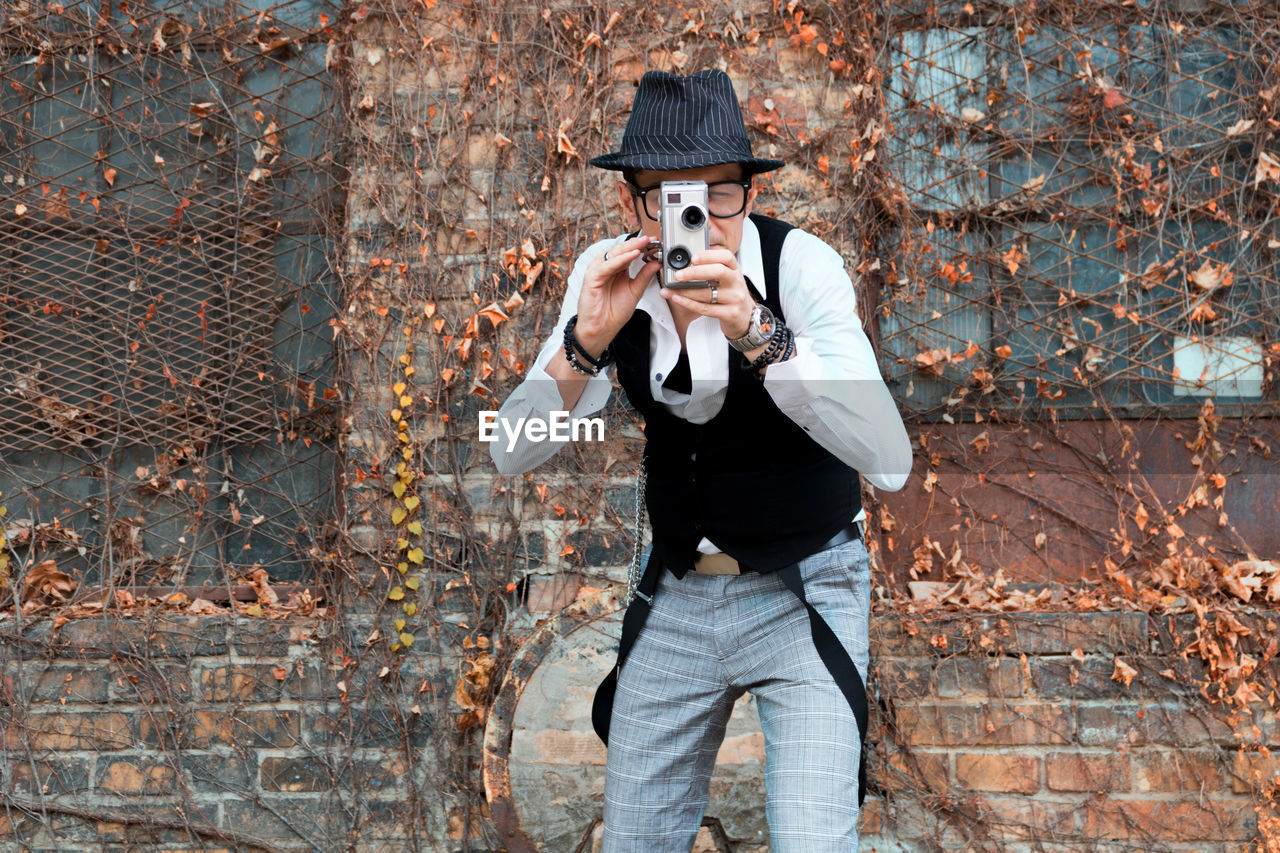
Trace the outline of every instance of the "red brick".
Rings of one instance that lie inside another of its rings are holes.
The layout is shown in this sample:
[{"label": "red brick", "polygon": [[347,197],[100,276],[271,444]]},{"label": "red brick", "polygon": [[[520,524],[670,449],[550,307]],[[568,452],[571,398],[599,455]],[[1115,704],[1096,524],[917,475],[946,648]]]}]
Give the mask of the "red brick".
[{"label": "red brick", "polygon": [[1154,839],[1167,842],[1211,841],[1216,842],[1249,840],[1255,830],[1253,803],[1247,799],[1206,799],[1202,802],[1130,800],[1111,799],[1101,804],[1090,803],[1084,808],[1085,830],[1090,836],[1148,842]]},{"label": "red brick", "polygon": [[1141,749],[1132,751],[1130,759],[1133,791],[1137,793],[1154,792],[1222,792],[1227,785],[1226,768],[1230,759],[1228,753],[1211,750],[1170,749]]},{"label": "red brick", "polygon": [[258,686],[258,674],[253,667],[234,665],[201,671],[199,681],[201,697],[208,702],[223,702],[231,700],[244,701],[253,699]]},{"label": "red brick", "polygon": [[933,753],[913,749],[910,753],[898,752],[889,755],[886,761],[868,771],[885,790],[925,792],[942,795],[949,787],[948,755],[944,753]]},{"label": "red brick", "polygon": [[154,795],[171,794],[177,792],[177,777],[172,767],[161,760],[122,758],[117,760],[100,762],[100,769],[97,775],[97,789],[128,795]]},{"label": "red brick", "polygon": [[[37,749],[63,750],[74,749],[117,749],[128,748],[134,744],[132,724],[128,716],[117,712],[30,715],[24,721],[30,737],[31,746]],[[9,726],[6,732],[6,741],[9,748],[18,749],[25,747],[22,737],[22,724],[14,723]]]},{"label": "red brick", "polygon": [[1040,760],[1034,756],[999,753],[995,754],[973,754],[966,753],[955,756],[955,778],[957,784],[970,790],[1009,793],[1036,793],[1040,788]]},{"label": "red brick", "polygon": [[914,744],[933,744],[957,746],[976,745],[1069,744],[1072,734],[1069,715],[1063,706],[1050,704],[958,703],[938,703],[929,705],[897,705],[895,725],[899,736]]},{"label": "red brick", "polygon": [[1212,710],[1196,699],[1194,705],[1173,702],[1166,705],[1128,703],[1082,704],[1077,707],[1077,739],[1082,745],[1113,747],[1119,744],[1207,747],[1217,743],[1232,744],[1234,740],[1232,729],[1213,714]]},{"label": "red brick", "polygon": [[1280,773],[1280,753],[1273,751],[1266,757],[1257,752],[1241,753],[1237,752],[1233,757],[1232,788],[1236,793],[1250,793],[1274,781]]},{"label": "red brick", "polygon": [[1127,756],[1119,753],[1095,754],[1058,752],[1049,754],[1045,759],[1047,787],[1051,790],[1070,792],[1108,792],[1127,791],[1129,787],[1129,761]]},{"label": "red brick", "polygon": [[330,790],[333,786],[333,774],[328,765],[321,761],[311,758],[265,758],[261,765],[261,783],[264,791],[293,793]]},{"label": "red brick", "polygon": [[1068,654],[1077,648],[1085,650],[1121,650],[1146,649],[1149,641],[1149,626],[1146,614],[1138,612],[1099,612],[1095,613],[1027,613],[991,618],[987,629],[1005,652],[1013,654]]},{"label": "red brick", "polygon": [[958,657],[940,661],[937,670],[938,695],[946,698],[970,695],[985,697],[1016,697],[1022,695],[1026,687],[1026,679],[1021,661],[1015,658],[1003,657],[983,657],[979,658]]},{"label": "red brick", "polygon": [[1019,832],[1025,832],[1035,838],[1059,836],[1073,836],[1079,834],[1081,822],[1081,801],[1073,799],[1063,800],[1049,800],[1042,795],[1031,797],[1020,795],[999,796],[988,794],[977,798],[976,802],[987,824],[1019,827]]}]

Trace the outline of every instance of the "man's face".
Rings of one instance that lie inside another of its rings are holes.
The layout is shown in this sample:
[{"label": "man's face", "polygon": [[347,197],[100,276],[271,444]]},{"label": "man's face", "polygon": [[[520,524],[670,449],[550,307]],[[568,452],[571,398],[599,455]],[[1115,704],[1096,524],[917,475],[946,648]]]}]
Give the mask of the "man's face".
[{"label": "man's face", "polygon": [[[670,171],[639,171],[636,175],[636,185],[641,188],[656,187],[664,181],[704,181],[709,184],[721,181],[734,181],[743,179],[743,169],[740,163],[728,163],[694,169]],[[710,243],[712,248],[725,248],[736,253],[741,243],[744,216],[750,213],[756,190],[754,184],[747,194],[746,207],[740,214],[729,218],[708,217]],[[640,207],[639,199],[631,194],[631,190],[624,181],[619,181],[619,196],[629,227],[634,228],[639,227],[643,233],[658,240],[661,235],[660,222],[650,219]]]}]

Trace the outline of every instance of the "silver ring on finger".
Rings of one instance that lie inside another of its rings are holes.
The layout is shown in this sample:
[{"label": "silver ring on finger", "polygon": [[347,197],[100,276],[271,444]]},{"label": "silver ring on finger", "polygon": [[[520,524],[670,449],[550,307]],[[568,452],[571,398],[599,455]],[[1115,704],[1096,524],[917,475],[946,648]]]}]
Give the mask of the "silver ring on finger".
[{"label": "silver ring on finger", "polygon": [[717,304],[718,300],[718,287],[713,283],[710,287],[710,304]]}]

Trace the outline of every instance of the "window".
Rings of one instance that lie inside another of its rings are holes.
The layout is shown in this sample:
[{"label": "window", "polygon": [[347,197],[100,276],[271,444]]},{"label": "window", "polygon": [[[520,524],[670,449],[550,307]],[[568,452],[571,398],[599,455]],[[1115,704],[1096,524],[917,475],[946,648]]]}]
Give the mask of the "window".
[{"label": "window", "polygon": [[306,2],[268,8],[173,4],[162,10],[122,2],[102,18],[74,3],[11,15],[0,32],[0,358],[0,504],[8,508],[7,535],[24,560],[54,559],[79,581],[107,585],[223,585],[249,566],[263,566],[274,580],[306,580],[332,503],[334,469],[332,315],[337,286],[329,262],[333,224],[341,207],[336,158],[338,105],[322,15],[337,16],[328,2]]},{"label": "window", "polygon": [[1189,25],[1176,32],[1144,23],[1136,11],[1132,21],[1092,23],[1061,29],[1028,19],[1019,26],[939,27],[899,31],[891,41],[886,79],[890,120],[886,161],[901,194],[898,238],[890,248],[888,312],[881,319],[887,372],[907,410],[922,419],[961,417],[966,410],[1054,416],[1137,415],[1154,410],[1194,412],[1207,396],[1223,407],[1274,405],[1277,390],[1267,371],[1280,315],[1280,237],[1274,212],[1280,167],[1268,168],[1264,123],[1280,94],[1266,58],[1276,53],[1276,36],[1235,26]]}]

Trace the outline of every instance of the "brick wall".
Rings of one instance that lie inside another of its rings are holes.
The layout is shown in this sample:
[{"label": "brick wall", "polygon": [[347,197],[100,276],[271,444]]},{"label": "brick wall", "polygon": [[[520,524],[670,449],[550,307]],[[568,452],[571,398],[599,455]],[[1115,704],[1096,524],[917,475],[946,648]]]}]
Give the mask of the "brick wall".
[{"label": "brick wall", "polygon": [[[3,671],[4,813],[0,818],[6,849],[60,851],[113,849],[216,850],[337,850],[357,841],[364,850],[410,850],[409,837],[431,831],[429,818],[415,827],[406,799],[415,777],[421,786],[433,772],[426,727],[412,725],[413,712],[399,713],[394,696],[398,679],[435,679],[419,660],[385,678],[331,658],[330,625],[321,620],[286,623],[206,617],[173,617],[127,623],[70,622],[55,630],[44,627],[5,637]],[[368,622],[350,626],[368,633]]]},{"label": "brick wall", "polygon": [[[57,623],[53,614],[0,623],[5,752],[0,789],[3,844],[26,850],[503,850],[517,828],[548,853],[572,852],[599,812],[602,749],[586,729],[585,702],[611,659],[608,608],[541,650],[523,679],[502,678],[564,606],[609,594],[632,550],[628,522],[639,431],[621,407],[609,412],[609,441],[570,452],[529,477],[498,478],[475,436],[475,413],[515,384],[563,290],[568,267],[585,241],[616,226],[610,184],[582,163],[615,140],[642,70],[724,65],[737,81],[759,152],[789,160],[764,203],[822,234],[858,267],[866,260],[861,227],[875,215],[846,148],[865,128],[870,66],[836,73],[832,62],[874,62],[876,48],[856,44],[853,13],[825,6],[805,18],[824,41],[802,36],[795,10],[760,1],[732,8],[636,7],[612,21],[608,9],[569,4],[483,8],[417,0],[356,6],[335,23],[335,61],[348,63],[350,132],[346,147],[349,199],[342,228],[344,301],[332,325],[343,373],[342,545],[327,557],[326,614],[277,622],[241,616],[180,617],[147,612]],[[864,824],[865,850],[1236,850],[1256,835],[1254,769],[1270,777],[1258,746],[1277,742],[1269,712],[1233,720],[1199,696],[1196,667],[1178,653],[1198,624],[1130,612],[909,616],[884,600],[873,630],[876,759]],[[708,813],[720,817],[737,853],[766,850],[760,739],[747,701],[736,718]],[[505,725],[517,738],[506,745],[514,815],[499,821],[486,800],[483,737],[502,745]],[[419,588],[414,592],[396,570],[413,546],[423,548]],[[898,512],[904,527],[943,501],[940,488]],[[528,289],[519,258],[526,240],[543,270]],[[511,692],[511,715],[481,725],[485,706]],[[512,318],[497,325],[477,314],[492,301]],[[1139,673],[1129,686],[1114,678],[1117,656]],[[928,531],[959,527],[959,502],[956,519],[938,511]],[[413,646],[392,652],[400,618]],[[421,501],[397,522],[407,496]],[[898,543],[907,555],[921,530]]]},{"label": "brick wall", "polygon": [[[3,678],[6,757],[4,834],[15,849],[77,851],[118,844],[122,849],[455,850],[462,844],[435,799],[446,757],[434,752],[435,733],[396,710],[395,682],[423,678],[437,691],[451,687],[426,656],[385,679],[328,656],[324,621],[282,625],[250,620],[170,618],[123,628],[84,621],[28,632],[22,645],[8,644]],[[866,850],[998,849],[1003,850],[1235,850],[1256,836],[1255,777],[1277,769],[1253,747],[1280,744],[1275,714],[1231,720],[1200,697],[1166,627],[1141,613],[1020,613],[909,619],[883,614],[873,624],[873,785],[862,823]],[[599,814],[604,752],[590,730],[585,693],[608,667],[616,621],[609,615],[558,641],[540,658],[510,726],[518,734],[509,754],[519,827],[547,852],[574,849]],[[763,750],[750,701],[741,702],[722,750],[708,813],[721,821],[736,853],[768,850],[763,813]],[[1141,674],[1128,686],[1112,677],[1119,656]],[[408,790],[421,791],[421,803],[405,802]]]},{"label": "brick wall", "polygon": [[[1191,679],[1195,670],[1181,658],[1169,627],[1143,613],[1115,613],[1014,613],[996,616],[951,616],[923,622],[880,619],[874,645],[881,704],[879,779],[888,796],[864,817],[869,849],[926,849],[931,842],[1013,850],[1236,850],[1257,836],[1253,779],[1240,745],[1275,741],[1274,715],[1238,718],[1204,701]],[[1129,685],[1114,677],[1117,657],[1140,673]]]},{"label": "brick wall", "polygon": [[[885,608],[872,622],[871,791],[862,817],[863,849],[881,851],[978,850],[1237,850],[1258,836],[1257,791],[1278,769],[1262,753],[1277,740],[1277,718],[1271,713],[1237,715],[1204,700],[1195,681],[1205,673],[1178,653],[1180,632],[1194,632],[1193,618],[1158,619],[1136,612],[953,614],[908,617]],[[533,850],[573,850],[600,811],[605,752],[590,729],[588,697],[608,665],[619,628],[616,614],[597,616],[596,594],[588,591],[548,626],[528,644],[538,649],[516,659],[519,684],[504,686],[504,694],[522,691],[516,711],[491,723],[499,729],[491,744],[511,737],[503,781],[509,784],[521,832]],[[735,708],[718,761],[706,814],[719,820],[737,853],[761,853],[768,849],[764,814],[763,745],[753,704],[747,696]],[[1132,681],[1115,678],[1117,659],[1135,671]]]}]

